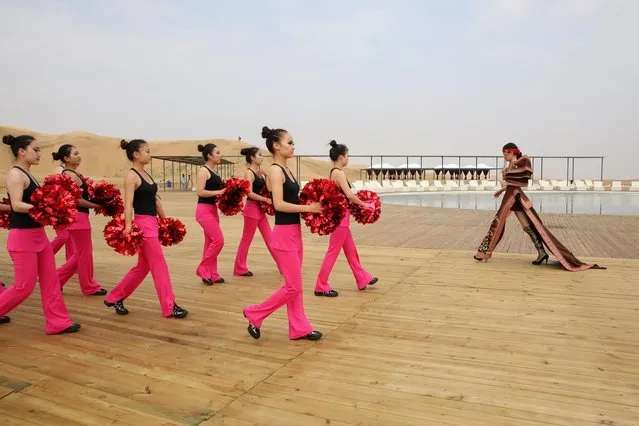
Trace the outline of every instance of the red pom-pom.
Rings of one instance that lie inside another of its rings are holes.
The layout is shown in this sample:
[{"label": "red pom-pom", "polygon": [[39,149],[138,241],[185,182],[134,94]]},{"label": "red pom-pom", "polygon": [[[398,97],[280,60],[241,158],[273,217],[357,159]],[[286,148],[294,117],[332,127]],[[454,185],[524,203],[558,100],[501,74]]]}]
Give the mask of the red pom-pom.
[{"label": "red pom-pom", "polygon": [[327,235],[331,233],[336,229],[343,218],[346,210],[348,206],[346,198],[337,183],[329,179],[323,178],[310,180],[302,190],[299,197],[300,204],[307,205],[313,202],[319,202],[322,207],[322,213],[318,214],[312,213],[302,213],[301,216],[305,221],[311,232],[321,235]]},{"label": "red pom-pom", "polygon": [[135,223],[132,224],[131,232],[127,235],[124,231],[125,227],[125,220],[121,217],[116,217],[109,221],[106,225],[103,232],[105,237],[106,243],[116,251],[117,253],[125,255],[132,256],[140,252],[143,241],[143,233]]},{"label": "red pom-pom", "polygon": [[100,182],[90,185],[90,198],[93,203],[100,205],[100,207],[95,209],[96,214],[100,214],[106,216],[114,217],[122,215],[124,212],[124,203],[119,189],[114,185],[104,181],[100,181]]},{"label": "red pom-pom", "polygon": [[359,199],[366,204],[374,207],[373,209],[369,208],[363,208],[357,205],[352,204],[350,208],[353,217],[355,221],[361,224],[371,224],[376,222],[379,218],[381,214],[381,200],[378,194],[372,191],[366,190],[359,190],[356,194]]},{"label": "red pom-pom", "polygon": [[[6,229],[10,229],[10,211],[1,211],[0,214],[0,228]],[[0,203],[6,205],[10,205],[10,202],[8,198],[3,198]]]},{"label": "red pom-pom", "polygon": [[82,194],[82,189],[68,176],[59,174],[48,176],[44,181],[44,185],[36,189],[31,196],[30,200],[34,207],[29,210],[29,215],[40,224],[45,226],[50,225],[58,229],[66,228],[76,220],[78,202]]},{"label": "red pom-pom", "polygon": [[224,215],[228,216],[232,216],[243,210],[244,206],[244,199],[250,191],[250,182],[246,179],[233,177],[228,179],[224,184],[225,192],[217,198],[217,206]]},{"label": "red pom-pom", "polygon": [[[272,203],[268,203],[260,201],[259,206],[262,212],[268,215],[274,216],[275,212],[274,207]],[[266,198],[271,199],[271,192],[269,192],[265,185],[260,191],[258,195],[259,195]]]},{"label": "red pom-pom", "polygon": [[163,246],[171,246],[180,243],[184,238],[186,234],[186,229],[184,224],[179,220],[174,218],[170,218],[160,218],[158,221],[158,236],[160,241]]}]

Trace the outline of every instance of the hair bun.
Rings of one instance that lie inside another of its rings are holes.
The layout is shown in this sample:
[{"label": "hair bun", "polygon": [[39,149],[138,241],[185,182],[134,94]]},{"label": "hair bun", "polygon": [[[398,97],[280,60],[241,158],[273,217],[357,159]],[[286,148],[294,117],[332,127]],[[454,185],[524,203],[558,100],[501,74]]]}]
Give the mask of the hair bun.
[{"label": "hair bun", "polygon": [[52,154],[53,160],[57,161],[61,159],[59,157],[57,153],[58,152],[52,152]]},{"label": "hair bun", "polygon": [[124,150],[126,150],[129,143],[129,142],[125,141],[127,140],[122,139],[120,142],[120,148]]},{"label": "hair bun", "polygon": [[11,135],[4,135],[2,139],[3,143],[7,145],[12,145],[15,140],[15,137]]},{"label": "hair bun", "polygon": [[274,130],[270,129],[266,126],[265,125],[262,129],[261,136],[266,139],[267,138],[272,135],[273,131]]},{"label": "hair bun", "polygon": [[331,140],[329,144],[332,147],[337,147],[338,144],[335,140]]},{"label": "hair bun", "polygon": [[241,148],[240,155],[246,156],[251,150],[251,148],[243,148],[242,150]]},{"label": "hair bun", "polygon": [[200,144],[197,146],[198,152],[203,152],[205,148],[205,146],[201,144]]}]

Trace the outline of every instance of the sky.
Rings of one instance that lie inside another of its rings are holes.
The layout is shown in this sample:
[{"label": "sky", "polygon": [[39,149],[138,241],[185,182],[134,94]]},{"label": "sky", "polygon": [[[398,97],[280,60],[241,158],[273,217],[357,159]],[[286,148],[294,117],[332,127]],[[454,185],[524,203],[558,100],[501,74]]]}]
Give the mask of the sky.
[{"label": "sky", "polygon": [[[238,138],[262,147],[261,126],[285,128],[292,133],[299,154],[325,154],[331,138],[348,145],[351,155],[499,155],[504,142],[515,142],[528,155],[583,155],[606,156],[605,176],[613,178],[639,178],[633,158],[639,154],[637,108],[639,104],[638,0],[323,0],[200,0],[0,0],[0,123],[50,133],[81,131],[126,138],[165,139]],[[599,176],[598,161],[577,161],[577,177]],[[443,163],[457,163],[453,157]]]}]

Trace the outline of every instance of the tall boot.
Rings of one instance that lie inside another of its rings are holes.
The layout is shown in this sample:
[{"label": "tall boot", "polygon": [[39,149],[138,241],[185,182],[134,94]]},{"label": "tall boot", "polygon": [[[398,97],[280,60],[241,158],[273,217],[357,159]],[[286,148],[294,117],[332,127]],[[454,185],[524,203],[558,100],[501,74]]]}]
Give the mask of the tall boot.
[{"label": "tall boot", "polygon": [[534,245],[538,252],[538,258],[531,263],[538,265],[545,261],[547,263],[549,256],[545,250],[541,239],[537,233],[536,230],[530,227],[524,227],[523,229],[530,237]]}]

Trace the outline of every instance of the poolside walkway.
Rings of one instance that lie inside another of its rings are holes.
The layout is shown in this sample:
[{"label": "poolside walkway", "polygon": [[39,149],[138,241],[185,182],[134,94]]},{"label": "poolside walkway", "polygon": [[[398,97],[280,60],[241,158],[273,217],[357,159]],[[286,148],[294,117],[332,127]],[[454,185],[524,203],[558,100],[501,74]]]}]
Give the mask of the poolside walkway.
[{"label": "poolside walkway", "polygon": [[[385,204],[379,223],[374,226],[353,225],[352,229],[358,245],[475,251],[486,233],[495,213],[491,211],[417,207]],[[639,216],[573,215],[548,213],[540,215],[547,227],[577,256],[592,257],[639,259]],[[537,253],[528,236],[524,233],[514,215],[511,215],[506,226],[506,233],[494,253]],[[308,238],[320,238],[314,236]]]}]

